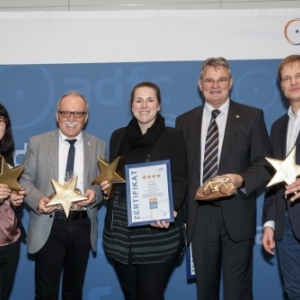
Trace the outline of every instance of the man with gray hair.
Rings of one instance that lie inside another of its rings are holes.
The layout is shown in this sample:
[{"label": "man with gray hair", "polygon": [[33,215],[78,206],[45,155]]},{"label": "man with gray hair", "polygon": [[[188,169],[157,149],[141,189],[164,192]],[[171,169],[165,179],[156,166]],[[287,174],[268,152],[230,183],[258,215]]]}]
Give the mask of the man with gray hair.
[{"label": "man with gray hair", "polygon": [[[224,300],[249,300],[253,298],[252,291],[252,258],[254,238],[256,231],[256,193],[259,187],[265,184],[270,176],[264,167],[266,163],[265,157],[270,155],[270,144],[262,110],[234,102],[229,97],[233,82],[229,64],[225,58],[208,58],[203,64],[198,82],[199,89],[202,93],[205,103],[178,117],[176,121],[176,127],[183,132],[186,143],[188,162],[188,189],[186,197],[187,209],[187,238],[192,247],[199,300],[219,300],[221,272],[224,280]],[[212,200],[195,200],[199,195],[199,187],[208,182],[213,182],[215,176],[220,176],[236,187],[236,193]]]},{"label": "man with gray hair", "polygon": [[[84,96],[79,93],[73,91],[62,96],[58,102],[56,114],[56,119],[59,129],[33,137],[29,141],[28,148],[23,162],[25,169],[20,182],[27,192],[25,203],[30,207],[30,215],[28,237],[28,252],[35,255],[35,268],[36,300],[58,299],[60,279],[63,270],[62,287],[62,299],[81,299],[85,273],[91,247],[94,252],[97,246],[97,207],[103,197],[99,186],[91,185],[92,180],[98,175],[97,158],[105,158],[106,151],[104,142],[96,137],[82,131],[88,119],[88,103]],[[71,207],[68,217],[59,205],[47,206],[54,191],[50,180],[54,180],[63,185],[74,177],[78,178],[76,188],[88,199],[77,202]]]}]

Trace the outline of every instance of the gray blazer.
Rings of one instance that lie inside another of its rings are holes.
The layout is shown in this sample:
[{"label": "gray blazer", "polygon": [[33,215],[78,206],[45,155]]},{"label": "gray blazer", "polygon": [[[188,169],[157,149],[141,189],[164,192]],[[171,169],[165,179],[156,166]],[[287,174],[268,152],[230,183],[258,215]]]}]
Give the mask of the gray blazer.
[{"label": "gray blazer", "polygon": [[[23,163],[25,170],[20,180],[20,184],[26,190],[27,194],[25,198],[25,203],[30,207],[30,217],[28,231],[27,249],[29,253],[35,253],[43,247],[49,236],[53,222],[53,213],[47,214],[40,214],[37,210],[37,204],[39,199],[43,196],[49,197],[54,191],[51,183],[51,179],[58,180],[58,171],[59,135],[59,130],[55,130],[43,134],[32,137],[29,141],[27,151]],[[97,237],[98,233],[97,218],[97,207],[103,199],[100,187],[95,185],[91,186],[91,182],[99,173],[97,162],[97,157],[106,158],[106,147],[104,142],[96,137],[82,131],[83,136],[84,150],[84,193],[89,187],[96,191],[97,197],[96,202],[87,207],[87,212],[91,222],[91,231],[90,238],[93,251],[97,250]]]}]

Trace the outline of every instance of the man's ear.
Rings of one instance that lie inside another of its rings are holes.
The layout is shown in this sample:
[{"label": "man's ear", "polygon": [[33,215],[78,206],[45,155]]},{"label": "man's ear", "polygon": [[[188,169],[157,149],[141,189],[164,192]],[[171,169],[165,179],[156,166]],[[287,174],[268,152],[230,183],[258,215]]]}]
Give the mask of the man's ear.
[{"label": "man's ear", "polygon": [[201,92],[202,92],[203,88],[203,84],[201,79],[199,79],[198,82],[198,86]]}]

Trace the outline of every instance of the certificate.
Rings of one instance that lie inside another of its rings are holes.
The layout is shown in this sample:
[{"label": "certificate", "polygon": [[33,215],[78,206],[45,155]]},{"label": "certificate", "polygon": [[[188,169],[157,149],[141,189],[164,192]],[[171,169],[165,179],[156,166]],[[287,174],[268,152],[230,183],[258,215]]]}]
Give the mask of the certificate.
[{"label": "certificate", "polygon": [[126,186],[127,196],[128,222],[128,227],[135,226],[148,225],[159,220],[163,220],[169,222],[174,222],[173,209],[173,204],[172,185],[170,167],[170,160],[164,160],[162,161],[148,162],[137,164],[125,165]]}]

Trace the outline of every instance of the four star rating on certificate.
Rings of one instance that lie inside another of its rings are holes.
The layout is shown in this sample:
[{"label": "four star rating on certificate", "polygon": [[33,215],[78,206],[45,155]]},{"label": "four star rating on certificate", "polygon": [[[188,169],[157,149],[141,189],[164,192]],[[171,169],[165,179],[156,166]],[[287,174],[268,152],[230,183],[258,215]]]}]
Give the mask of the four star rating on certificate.
[{"label": "four star rating on certificate", "polygon": [[147,175],[143,175],[143,177],[141,178],[145,179],[149,179],[154,178],[152,179],[157,178],[158,178],[162,175],[158,174],[149,175],[151,174]]}]

